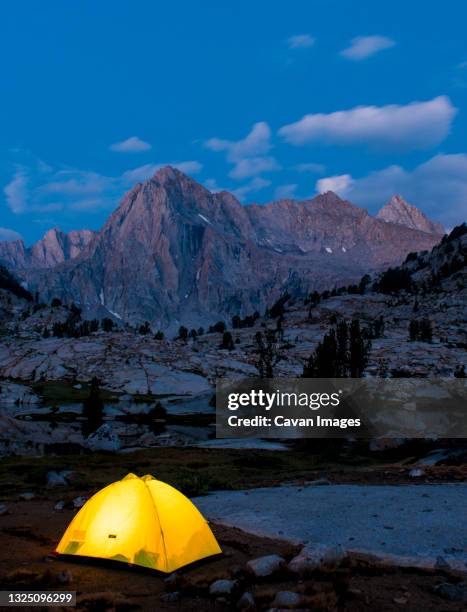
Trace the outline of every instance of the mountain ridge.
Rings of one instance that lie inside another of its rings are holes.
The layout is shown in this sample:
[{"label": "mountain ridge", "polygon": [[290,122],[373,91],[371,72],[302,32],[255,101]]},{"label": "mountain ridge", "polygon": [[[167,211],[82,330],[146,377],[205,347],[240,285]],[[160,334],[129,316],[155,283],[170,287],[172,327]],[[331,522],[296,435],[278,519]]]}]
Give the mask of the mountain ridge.
[{"label": "mountain ridge", "polygon": [[409,251],[429,249],[441,238],[441,234],[432,234],[373,217],[366,211],[330,192],[308,200],[280,200],[263,206],[255,204],[244,206],[229,192],[212,193],[194,180],[174,168],[164,167],[148,180],[138,184],[125,194],[119,206],[110,216],[100,231],[89,236],[73,258],[63,259],[51,268],[27,271],[22,275],[31,289],[38,292],[45,302],[57,296],[68,302],[74,301],[86,310],[100,309],[131,323],[148,320],[156,327],[167,329],[183,323],[192,326],[203,325],[213,320],[262,310],[285,291],[301,294],[358,280],[364,273],[400,263]]}]

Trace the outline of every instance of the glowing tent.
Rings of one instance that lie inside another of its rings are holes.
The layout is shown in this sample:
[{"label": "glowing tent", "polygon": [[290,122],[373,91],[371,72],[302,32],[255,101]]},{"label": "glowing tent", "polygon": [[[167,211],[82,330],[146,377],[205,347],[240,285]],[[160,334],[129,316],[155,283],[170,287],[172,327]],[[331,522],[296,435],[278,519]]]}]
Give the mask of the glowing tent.
[{"label": "glowing tent", "polygon": [[140,478],[130,473],[125,478],[102,489],[86,502],[69,525],[56,549],[56,553],[101,558],[134,564],[165,572],[171,572],[194,561],[222,552],[206,521],[189,499],[172,487],[147,475]]}]

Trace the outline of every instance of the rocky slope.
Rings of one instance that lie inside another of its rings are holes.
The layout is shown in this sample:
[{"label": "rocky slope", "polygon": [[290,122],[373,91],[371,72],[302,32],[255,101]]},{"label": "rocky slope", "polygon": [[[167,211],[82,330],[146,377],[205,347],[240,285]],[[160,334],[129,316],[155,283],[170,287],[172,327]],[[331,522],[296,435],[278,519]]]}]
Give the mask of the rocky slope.
[{"label": "rocky slope", "polygon": [[[221,349],[222,333],[205,333],[189,339],[160,339],[152,333],[142,334],[128,328],[105,332],[101,330],[82,337],[43,337],[44,328],[51,330],[54,322],[66,320],[70,313],[65,307],[37,307],[3,289],[0,295],[0,454],[11,451],[11,436],[21,452],[32,452],[38,439],[37,424],[28,432],[26,422],[16,423],[19,411],[23,417],[31,412],[31,385],[51,385],[57,389],[79,389],[97,375],[106,390],[120,397],[120,402],[111,403],[112,414],[131,414],[143,409],[140,403],[131,401],[138,397],[159,398],[170,412],[181,407],[182,411],[206,412],[217,378],[237,379],[257,375],[258,354],[255,339],[257,333],[277,329],[277,319],[266,316],[251,321],[251,326],[231,329],[234,342],[230,350]],[[357,318],[364,330],[371,330],[382,317],[384,328],[373,341],[365,375],[378,376],[452,377],[459,368],[467,367],[466,349],[467,345],[467,228],[460,226],[430,252],[411,255],[390,277],[397,280],[389,292],[382,282],[388,273],[382,273],[366,284],[364,291],[346,290],[324,293],[316,306],[301,297],[286,302],[281,334],[277,338],[278,361],[273,374],[279,377],[299,377],[310,355],[337,321]],[[413,319],[429,319],[433,331],[431,341],[409,338],[409,326]],[[46,441],[53,435],[52,443],[70,439],[69,425],[53,430],[45,423],[41,434]],[[139,445],[171,443],[170,439],[151,437],[138,440]],[[109,423],[112,432],[121,437],[121,425]],[[406,276],[410,281],[407,288],[397,289],[400,278],[406,286]],[[7,318],[1,322],[2,300]],[[20,381],[25,385],[21,391],[18,386]]]},{"label": "rocky slope", "polygon": [[432,234],[441,235],[445,232],[444,228],[441,224],[431,221],[424,213],[414,206],[405,201],[400,195],[394,195],[388,203],[377,213],[377,217],[387,222],[393,223]]},{"label": "rocky slope", "polygon": [[43,238],[29,248],[20,240],[8,242],[0,242],[0,262],[13,270],[24,270],[53,267],[58,264],[75,258],[82,252],[96,233],[89,230],[79,230],[65,233],[54,227],[46,233]]},{"label": "rocky slope", "polygon": [[[169,166],[158,171],[153,178],[134,187],[95,237],[87,235],[72,252],[78,256],[71,259],[72,249],[33,247],[29,256],[49,264],[58,261],[52,272],[24,275],[32,289],[40,292],[42,300],[48,301],[57,296],[68,302],[74,301],[90,312],[104,311],[129,322],[139,323],[147,319],[155,327],[176,329],[181,322],[188,326],[206,325],[216,319],[261,311],[284,291],[299,295],[314,289],[337,286],[360,278],[363,273],[399,263],[409,251],[429,249],[439,240],[440,234],[400,226],[371,216],[364,210],[330,192],[305,201],[283,200],[262,206],[257,205],[243,206],[228,192],[213,194],[184,174]],[[47,243],[61,243],[49,236]]]}]

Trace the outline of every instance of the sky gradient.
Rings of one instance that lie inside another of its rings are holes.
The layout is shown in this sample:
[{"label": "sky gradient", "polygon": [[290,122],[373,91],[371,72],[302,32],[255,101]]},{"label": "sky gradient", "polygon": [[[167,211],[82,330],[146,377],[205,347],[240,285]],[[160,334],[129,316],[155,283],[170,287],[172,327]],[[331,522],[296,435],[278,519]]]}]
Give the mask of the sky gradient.
[{"label": "sky gradient", "polygon": [[100,227],[128,187],[150,176],[159,165],[175,164],[212,190],[229,189],[243,202],[264,202],[283,197],[308,198],[328,188],[375,213],[393,193],[399,193],[449,228],[467,218],[467,46],[465,32],[467,4],[462,0],[377,3],[369,1],[326,0],[219,3],[214,1],[165,3],[152,1],[19,1],[0,6],[0,48],[2,53],[0,155],[0,240],[22,236],[29,245],[53,225],[65,230]]}]

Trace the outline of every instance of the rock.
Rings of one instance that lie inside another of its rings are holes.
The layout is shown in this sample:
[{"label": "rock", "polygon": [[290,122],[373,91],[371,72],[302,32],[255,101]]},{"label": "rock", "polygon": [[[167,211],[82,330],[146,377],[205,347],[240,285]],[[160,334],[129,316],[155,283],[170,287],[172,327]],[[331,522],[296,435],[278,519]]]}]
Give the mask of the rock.
[{"label": "rock", "polygon": [[24,492],[19,495],[19,500],[24,501],[30,501],[35,498],[35,494],[32,492]]},{"label": "rock", "polygon": [[278,591],[273,601],[272,606],[280,608],[296,608],[300,606],[302,600],[302,596],[292,591]]},{"label": "rock", "polygon": [[377,217],[385,221],[428,233],[442,236],[445,232],[444,228],[441,224],[432,221],[420,210],[406,201],[399,195],[393,195],[387,204],[377,213]]},{"label": "rock", "polygon": [[301,576],[304,576],[316,570],[324,567],[328,568],[338,566],[346,558],[346,552],[341,545],[332,546],[320,545],[319,546],[307,545],[302,549],[298,555],[291,560],[288,566],[289,570]]},{"label": "rock", "polygon": [[65,505],[65,502],[63,501],[58,501],[54,506],[54,510],[59,512],[63,510]]},{"label": "rock", "polygon": [[326,478],[318,478],[320,479],[313,480],[308,482],[307,484],[311,486],[324,486],[329,485],[332,483]]},{"label": "rock", "polygon": [[254,559],[247,562],[246,566],[247,570],[255,576],[260,578],[269,576],[276,573],[285,568],[286,564],[285,560],[280,556],[276,554],[272,554]]},{"label": "rock", "polygon": [[[253,303],[261,312],[275,300],[283,288],[284,279],[293,274],[306,285],[312,284],[318,289],[325,288],[331,275],[337,284],[343,285],[360,277],[363,269],[370,271],[384,264],[396,266],[409,251],[430,249],[441,239],[442,233],[419,231],[421,212],[410,209],[411,225],[388,223],[330,192],[318,195],[308,201],[281,200],[266,206],[244,206],[231,194],[224,192],[214,194],[175,168],[167,167],[158,170],[154,176],[130,190],[102,229],[92,239],[92,248],[83,248],[80,256],[64,260],[63,249],[56,246],[69,235],[48,237],[45,261],[59,263],[38,276],[37,288],[44,301],[50,301],[55,295],[69,304],[74,297],[93,311],[105,308],[118,319],[128,312],[129,322],[149,320],[156,329],[181,321],[205,325],[230,315],[226,305],[241,295],[241,308],[246,312],[253,311]],[[0,257],[8,262],[6,248],[0,244]],[[343,265],[343,248],[352,249]],[[197,289],[186,294],[186,287]],[[399,205],[397,219],[402,218]],[[170,218],[170,229],[164,226]],[[43,242],[39,250],[44,253]]]},{"label": "rock", "polygon": [[72,575],[70,571],[69,570],[65,570],[60,572],[57,574],[57,581],[61,584],[69,584],[72,580]]},{"label": "rock", "polygon": [[180,599],[180,593],[177,591],[172,591],[174,592],[167,593],[160,596],[160,601],[164,603],[174,603],[179,601]]},{"label": "rock", "polygon": [[180,583],[180,576],[175,572],[171,574],[164,580],[164,582],[167,590],[172,590],[170,591],[176,590]]},{"label": "rock", "polygon": [[105,423],[89,436],[85,442],[85,446],[90,450],[97,451],[115,452],[121,449],[121,442],[119,436],[113,432],[111,426],[107,423]]},{"label": "rock", "polygon": [[255,601],[253,595],[249,592],[247,591],[243,593],[243,594],[237,603],[237,607],[239,610],[250,611],[254,610],[256,608]]},{"label": "rock", "polygon": [[456,584],[447,583],[443,583],[435,587],[435,592],[441,597],[450,601],[459,602],[467,602],[467,582],[460,582]]},{"label": "rock", "polygon": [[424,467],[430,467],[445,463],[455,462],[454,463],[465,461],[467,453],[466,448],[461,448],[459,449],[438,449],[431,452],[425,457],[417,461],[417,466]]},{"label": "rock", "polygon": [[393,449],[398,448],[406,442],[406,438],[393,438],[382,437],[378,438],[374,438],[370,441],[369,446],[369,450],[372,452],[379,452]]},{"label": "rock", "polygon": [[419,468],[412,468],[414,469],[410,470],[409,475],[411,478],[418,478],[424,476],[425,473],[424,470],[423,470]]},{"label": "rock", "polygon": [[80,508],[86,503],[87,499],[85,496],[80,496],[74,499],[73,500],[73,508],[78,509]]},{"label": "rock", "polygon": [[9,512],[7,506],[4,504],[0,504],[0,516],[3,516],[8,514]]},{"label": "rock", "polygon": [[443,556],[437,556],[436,561],[434,567],[439,570],[450,570],[451,568],[449,564]]},{"label": "rock", "polygon": [[230,596],[238,586],[238,582],[235,580],[222,579],[214,581],[210,586],[209,591],[210,596]]},{"label": "rock", "polygon": [[47,488],[51,488],[64,486],[68,486],[68,482],[62,472],[51,471],[47,473],[46,480],[46,484]]}]

